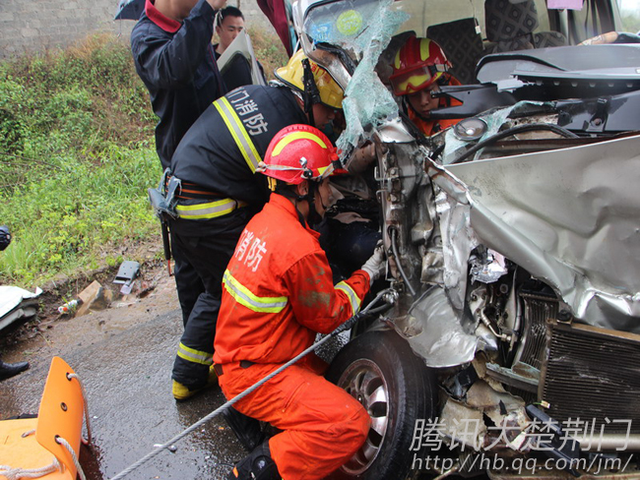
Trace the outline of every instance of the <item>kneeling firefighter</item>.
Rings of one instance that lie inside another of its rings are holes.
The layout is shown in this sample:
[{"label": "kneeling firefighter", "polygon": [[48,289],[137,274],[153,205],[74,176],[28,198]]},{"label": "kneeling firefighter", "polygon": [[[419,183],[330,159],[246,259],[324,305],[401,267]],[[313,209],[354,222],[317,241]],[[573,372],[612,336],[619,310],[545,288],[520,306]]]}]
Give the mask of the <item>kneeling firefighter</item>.
[{"label": "kneeling firefighter", "polygon": [[[269,196],[266,178],[255,171],[274,135],[288,124],[313,123],[322,128],[334,118],[336,110],[341,108],[343,91],[327,72],[298,52],[290,60],[287,65],[275,71],[280,81],[277,86],[248,85],[238,88],[213,102],[183,137],[172,159],[170,171],[166,172],[159,191],[149,192],[160,199],[154,206],[169,227],[174,258],[184,257],[195,267],[205,286],[205,292],[200,295],[184,327],[172,373],[174,398],[183,401],[210,383],[215,383],[215,376],[211,368],[217,316],[220,304],[222,276],[244,227],[252,216],[263,208]],[[180,272],[176,271],[176,283],[180,283]]]},{"label": "kneeling firefighter", "polygon": [[[347,279],[334,286],[330,267],[319,241],[319,234],[309,227],[310,218],[321,218],[333,202],[327,177],[333,174],[338,156],[326,136],[317,129],[304,125],[293,125],[282,130],[272,141],[261,168],[269,179],[273,192],[268,203],[246,226],[224,275],[224,285],[216,335],[214,360],[221,388],[227,399],[237,395],[311,346],[317,333],[329,333],[358,312],[364,297],[385,266],[381,248]],[[261,444],[234,468],[227,479],[321,479],[344,464],[363,444],[369,432],[370,417],[360,403],[345,391],[325,380],[322,375],[327,365],[313,353],[286,369],[235,404],[239,411],[270,424],[282,431]]]}]

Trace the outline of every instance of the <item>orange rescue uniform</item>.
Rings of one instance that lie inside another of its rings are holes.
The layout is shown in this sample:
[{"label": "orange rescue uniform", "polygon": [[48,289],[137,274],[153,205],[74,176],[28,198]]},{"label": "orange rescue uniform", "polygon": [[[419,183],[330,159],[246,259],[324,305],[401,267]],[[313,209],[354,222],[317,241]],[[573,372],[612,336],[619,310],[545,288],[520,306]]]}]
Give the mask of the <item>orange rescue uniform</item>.
[{"label": "orange rescue uniform", "polygon": [[[318,240],[319,234],[302,224],[292,203],[283,196],[273,193],[263,210],[252,219],[244,230],[224,276],[222,302],[217,324],[214,362],[222,367],[220,385],[227,399],[234,397],[310,346],[318,333],[329,333],[359,311],[362,300],[370,288],[369,274],[359,269],[347,280],[333,286],[330,266]],[[283,479],[321,479],[345,463],[363,444],[368,434],[370,419],[363,407],[351,396],[322,377],[326,364],[312,353],[287,369],[235,404],[236,408],[243,413],[271,424],[283,432],[269,439],[271,455]]]}]

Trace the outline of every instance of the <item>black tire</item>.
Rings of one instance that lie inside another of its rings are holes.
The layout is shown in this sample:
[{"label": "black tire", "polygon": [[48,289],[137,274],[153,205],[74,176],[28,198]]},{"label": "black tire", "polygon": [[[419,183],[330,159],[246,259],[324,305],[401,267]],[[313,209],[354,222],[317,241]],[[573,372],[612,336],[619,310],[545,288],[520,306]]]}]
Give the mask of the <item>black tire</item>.
[{"label": "black tire", "polygon": [[333,479],[403,480],[410,474],[412,452],[410,448],[416,419],[435,418],[437,395],[434,375],[412,351],[408,344],[393,331],[371,331],[356,337],[339,352],[329,367],[326,378],[333,383],[343,388],[360,401],[372,417],[372,426],[366,442],[353,458],[328,478]]}]

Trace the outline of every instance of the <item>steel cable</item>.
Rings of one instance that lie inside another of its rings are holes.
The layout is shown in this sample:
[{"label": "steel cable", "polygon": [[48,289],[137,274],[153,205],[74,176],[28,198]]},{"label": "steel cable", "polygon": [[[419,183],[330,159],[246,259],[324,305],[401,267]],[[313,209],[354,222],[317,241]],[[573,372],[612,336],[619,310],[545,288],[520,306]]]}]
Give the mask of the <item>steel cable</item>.
[{"label": "steel cable", "polygon": [[272,372],[268,375],[227,402],[190,426],[137,461],[110,479],[111,480],[119,480],[160,453],[162,450],[167,449],[176,442],[219,414],[223,411],[248,395],[275,376],[304,357],[323,344],[340,333],[352,327],[358,319],[366,313],[382,298],[392,290],[386,289],[378,293],[374,299],[361,311],[353,316],[337,328],[331,333],[315,343],[289,361]]}]

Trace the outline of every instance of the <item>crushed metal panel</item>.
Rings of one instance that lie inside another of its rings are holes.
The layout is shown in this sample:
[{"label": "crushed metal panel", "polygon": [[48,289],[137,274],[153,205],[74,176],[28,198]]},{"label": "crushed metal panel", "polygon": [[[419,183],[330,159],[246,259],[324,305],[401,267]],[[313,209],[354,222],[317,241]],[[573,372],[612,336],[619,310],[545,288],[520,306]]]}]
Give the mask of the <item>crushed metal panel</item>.
[{"label": "crushed metal panel", "polygon": [[487,428],[483,420],[483,411],[478,409],[471,408],[462,402],[448,398],[441,412],[439,433],[444,436],[452,440],[459,445],[463,445],[475,451],[481,450],[484,442],[480,439],[486,435]]},{"label": "crushed metal panel", "polygon": [[[530,422],[524,410],[524,401],[505,392],[499,392],[490,387],[486,382],[479,380],[469,389],[464,399],[458,399],[448,398],[442,410],[440,418],[439,433],[447,437],[457,444],[466,446],[476,451],[499,451],[506,447],[516,450],[519,442],[522,437],[518,438],[521,432],[525,431]],[[489,418],[494,425],[488,427],[484,416]]]},{"label": "crushed metal panel", "polygon": [[428,158],[425,158],[425,170],[432,181],[441,191],[436,195],[436,208],[439,218],[445,269],[443,273],[444,284],[448,295],[454,307],[459,311],[463,311],[466,291],[466,279],[469,255],[478,244],[478,240],[470,224],[470,203],[468,198],[467,187],[448,171]]},{"label": "crushed metal panel", "polygon": [[444,167],[468,186],[468,195],[471,206],[471,226],[484,244],[498,251],[556,289],[571,308],[575,316],[591,324],[617,329],[640,331],[640,229],[637,222],[640,217],[640,197],[637,190],[640,179],[640,135],[588,145],[523,155],[484,160]]},{"label": "crushed metal panel", "polygon": [[462,315],[455,311],[443,289],[435,286],[429,294],[425,295],[403,320],[398,319],[393,325],[397,332],[406,339],[414,352],[426,362],[427,366],[437,368],[455,366],[469,362],[473,360],[479,340],[477,336],[464,332]]}]

